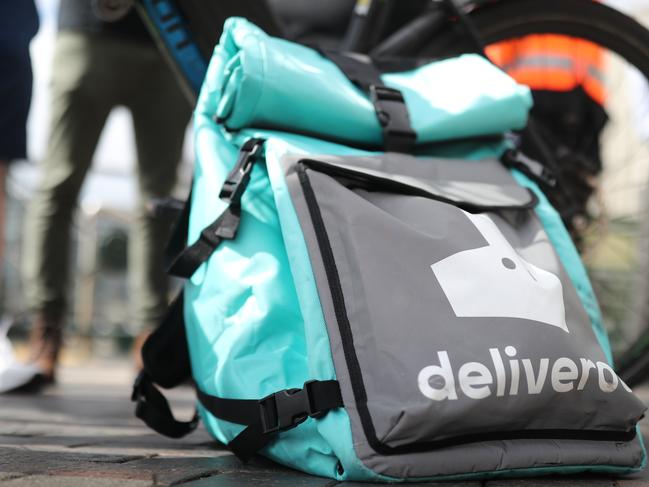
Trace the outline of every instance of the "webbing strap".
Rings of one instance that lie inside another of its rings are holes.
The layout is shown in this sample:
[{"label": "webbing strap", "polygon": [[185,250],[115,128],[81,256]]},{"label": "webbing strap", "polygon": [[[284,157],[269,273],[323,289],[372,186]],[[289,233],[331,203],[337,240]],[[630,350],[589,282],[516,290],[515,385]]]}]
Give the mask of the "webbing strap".
[{"label": "webbing strap", "polygon": [[370,85],[370,95],[378,119],[383,129],[384,143],[384,147],[385,151],[393,152],[408,153],[412,151],[416,141],[416,134],[410,124],[410,119],[402,93],[398,90],[382,85]]},{"label": "webbing strap", "polygon": [[191,203],[191,194],[183,210],[167,247],[168,274],[184,278],[188,278],[208,259],[223,240],[230,240],[235,238],[240,223],[241,207],[241,198],[246,189],[251,177],[252,170],[264,142],[263,139],[251,138],[245,142],[241,148],[237,162],[227,177],[218,196],[229,204],[216,220],[203,229],[198,239],[191,245],[184,247],[184,243],[187,239],[189,219],[189,207]]},{"label": "webbing strap", "polygon": [[184,320],[184,291],[181,289],[168,308],[161,322],[147,338],[142,347],[141,353],[143,366],[150,378],[156,383],[165,388],[175,387],[191,379],[191,369]]},{"label": "webbing strap", "polygon": [[154,384],[167,388],[175,387],[191,378],[191,369],[183,316],[184,301],[182,289],[169,307],[165,316],[160,324],[147,339],[142,348],[142,355],[143,369],[138,376],[134,384],[131,400],[136,402],[135,415],[144,421],[150,428],[159,433],[172,438],[180,438],[190,433],[197,427],[198,421],[197,412],[189,422],[179,421],[175,419],[167,401]]},{"label": "webbing strap", "polygon": [[354,53],[344,53],[332,51],[326,51],[320,50],[321,54],[333,62],[343,73],[349,80],[363,90],[364,92],[369,93],[370,85],[383,85],[380,75],[381,73],[368,56]]},{"label": "webbing strap", "polygon": [[475,52],[481,55],[486,59],[489,59],[485,52],[486,45],[474,23],[455,0],[442,0],[450,14],[458,19],[461,26],[468,38],[474,45]]},{"label": "webbing strap", "polygon": [[343,73],[346,77],[369,95],[372,102],[379,122],[383,130],[384,144],[385,151],[390,151],[406,153],[411,152],[416,142],[416,134],[411,127],[409,113],[402,94],[399,90],[385,86],[380,77],[380,71],[369,57],[360,55],[326,51],[320,53],[331,60]]},{"label": "webbing strap", "polygon": [[205,228],[201,233],[197,241],[183,250],[171,264],[168,270],[168,274],[180,277],[187,278],[191,277],[198,267],[207,260],[223,240],[228,239],[233,239],[236,235],[240,220],[240,206],[234,205],[226,208],[224,212],[212,223]]},{"label": "webbing strap", "polygon": [[180,214],[175,222],[165,248],[164,256],[165,262],[165,267],[167,274],[177,258],[183,251],[187,245],[190,212],[193,190],[193,182],[192,180],[191,188],[187,198],[185,201]]},{"label": "webbing strap", "polygon": [[195,430],[198,424],[198,413],[195,412],[193,418],[189,422],[178,421],[174,417],[167,400],[155,386],[152,379],[147,375],[145,371],[141,371],[134,384],[131,400],[136,402],[135,416],[144,421],[146,425],[158,433],[171,438],[181,438]]},{"label": "webbing strap", "polygon": [[[276,437],[278,433],[294,428],[310,417],[321,418],[334,408],[343,407],[341,392],[337,380],[309,381],[300,389],[290,389],[279,391],[260,400],[240,399],[227,399],[207,394],[197,388],[197,395],[200,402],[211,414],[222,420],[246,426],[244,430],[227,444],[228,448],[242,461],[246,461]],[[141,419],[152,429],[162,435],[173,438],[181,438],[195,430],[198,424],[198,413],[189,421],[185,422],[176,420],[167,401],[146,372],[142,370],[135,382],[131,399],[136,402],[136,416]]]},{"label": "webbing strap", "polygon": [[290,389],[279,391],[260,400],[225,399],[207,394],[197,389],[198,400],[211,414],[222,420],[246,426],[246,428],[227,445],[231,451],[243,461],[247,461],[258,451],[271,441],[280,432],[294,428],[310,417],[319,418],[325,415],[329,410],[343,406],[342,398],[338,382],[334,380],[306,382],[302,389]]}]

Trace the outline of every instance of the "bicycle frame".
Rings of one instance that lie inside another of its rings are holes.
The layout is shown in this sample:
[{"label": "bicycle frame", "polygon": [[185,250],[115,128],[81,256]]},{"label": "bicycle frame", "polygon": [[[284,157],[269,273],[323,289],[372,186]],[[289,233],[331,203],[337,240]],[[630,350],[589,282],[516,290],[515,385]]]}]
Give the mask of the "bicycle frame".
[{"label": "bicycle frame", "polygon": [[[195,101],[206,72],[213,45],[208,45],[204,42],[200,46],[193,37],[187,22],[176,0],[137,0],[136,7],[159,47],[175,71],[184,93],[193,105]],[[259,14],[263,27],[272,35],[278,35],[279,28],[272,13],[264,2],[225,2],[221,5],[227,16],[232,15],[243,15],[252,10]],[[222,26],[217,26],[213,32],[218,33],[218,29]]]},{"label": "bicycle frame", "polygon": [[170,0],[141,0],[135,5],[161,51],[174,70],[184,93],[192,103],[194,103],[203,81],[207,68],[207,61],[200,52],[198,46],[192,41],[192,37],[184,19],[174,1]]}]

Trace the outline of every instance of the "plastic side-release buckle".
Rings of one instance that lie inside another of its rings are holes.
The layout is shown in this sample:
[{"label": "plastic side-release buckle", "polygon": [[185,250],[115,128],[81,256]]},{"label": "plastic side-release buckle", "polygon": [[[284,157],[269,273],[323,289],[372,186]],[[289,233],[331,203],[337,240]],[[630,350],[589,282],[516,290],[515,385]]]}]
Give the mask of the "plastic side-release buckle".
[{"label": "plastic side-release buckle", "polygon": [[235,165],[226,178],[219,195],[220,198],[231,204],[238,204],[250,180],[252,170],[263,145],[264,139],[251,138],[241,148]]},{"label": "plastic side-release buckle", "polygon": [[527,156],[518,150],[513,149],[509,149],[502,155],[502,160],[505,165],[519,170],[537,181],[552,187],[556,186],[557,182],[555,174],[547,167],[541,163]]},{"label": "plastic side-release buckle", "polygon": [[262,429],[264,434],[270,434],[288,430],[297,426],[303,422],[309,417],[317,418],[326,414],[326,411],[319,411],[315,410],[311,391],[311,386],[315,381],[307,381],[301,390],[296,388],[282,390],[267,396],[259,401]]},{"label": "plastic side-release buckle", "polygon": [[416,142],[417,137],[410,124],[410,119],[403,95],[399,90],[384,86],[370,85],[369,89],[370,93],[370,97],[375,109],[379,122],[384,129],[385,149],[389,151],[409,152]]}]

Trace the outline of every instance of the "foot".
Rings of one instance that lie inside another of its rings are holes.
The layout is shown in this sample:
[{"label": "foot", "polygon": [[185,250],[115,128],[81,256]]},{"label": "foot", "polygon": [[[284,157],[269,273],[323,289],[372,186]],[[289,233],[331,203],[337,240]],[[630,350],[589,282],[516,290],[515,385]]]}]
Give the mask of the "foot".
[{"label": "foot", "polygon": [[31,380],[20,386],[10,390],[6,393],[13,394],[34,394],[39,393],[46,387],[54,384],[55,380],[53,375],[45,375],[40,373],[33,376]]},{"label": "foot", "polygon": [[64,313],[62,308],[38,311],[33,320],[30,338],[30,362],[36,364],[41,371],[34,379],[32,386],[37,386],[40,388],[55,381],[56,370],[63,339],[63,325]]}]

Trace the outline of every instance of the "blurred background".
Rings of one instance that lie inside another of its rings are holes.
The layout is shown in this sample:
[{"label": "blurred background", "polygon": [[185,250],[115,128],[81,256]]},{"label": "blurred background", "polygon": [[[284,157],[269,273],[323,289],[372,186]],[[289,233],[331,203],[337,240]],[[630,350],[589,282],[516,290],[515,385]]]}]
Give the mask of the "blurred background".
[{"label": "blurred background", "polygon": [[[113,111],[101,136],[91,171],[83,187],[73,230],[73,245],[71,262],[74,288],[70,290],[69,316],[66,328],[67,344],[63,358],[64,363],[82,361],[91,353],[95,356],[109,356],[130,350],[132,340],[140,331],[133,324],[128,304],[127,251],[130,225],[132,221],[137,191],[137,178],[132,177],[136,159],[130,112],[121,107]],[[29,317],[26,311],[20,275],[22,240],[26,204],[33,194],[39,177],[38,163],[44,155],[48,136],[49,104],[48,86],[51,72],[59,0],[36,0],[41,22],[39,32],[32,42],[31,51],[34,80],[33,95],[28,124],[28,160],[17,162],[11,165],[7,186],[8,195],[5,263],[2,281],[1,307],[5,326],[10,326],[10,336],[17,345],[19,355],[25,354],[22,344],[29,333]],[[186,196],[191,178],[192,145],[188,128],[176,195],[182,199]]]},{"label": "blurred background", "polygon": [[[128,351],[139,330],[134,327],[128,303],[127,254],[129,231],[136,200],[136,179],[132,177],[135,161],[135,151],[129,111],[119,107],[111,115],[101,137],[91,172],[83,188],[74,228],[74,242],[71,261],[74,287],[69,294],[71,299],[66,330],[68,347],[62,362],[81,361],[86,356],[108,356]],[[11,325],[10,335],[19,346],[28,333],[28,323],[20,277],[20,267],[25,206],[32,196],[39,176],[38,163],[43,156],[47,140],[49,99],[48,86],[51,70],[59,0],[36,0],[41,22],[40,29],[31,46],[34,75],[34,90],[28,126],[29,160],[12,164],[8,180],[7,243],[0,305],[5,326]],[[649,155],[646,142],[649,138],[649,91],[641,77],[620,60],[612,58],[608,60],[606,88],[615,95],[605,108],[612,120],[603,136],[603,158],[607,160],[601,186],[610,193],[618,188],[647,187]],[[631,280],[618,278],[634,266],[633,242],[626,242],[621,231],[618,238],[613,231],[607,238],[620,240],[613,245],[594,245],[591,254],[585,256],[591,268],[603,269],[606,283],[620,288],[611,294],[611,308],[627,309]],[[606,214],[625,220],[624,216],[640,214],[636,198],[626,198],[623,191],[607,202]],[[649,0],[617,0],[605,2],[649,25]],[[188,129],[176,193],[181,198],[186,194],[191,175],[193,155]]]}]

